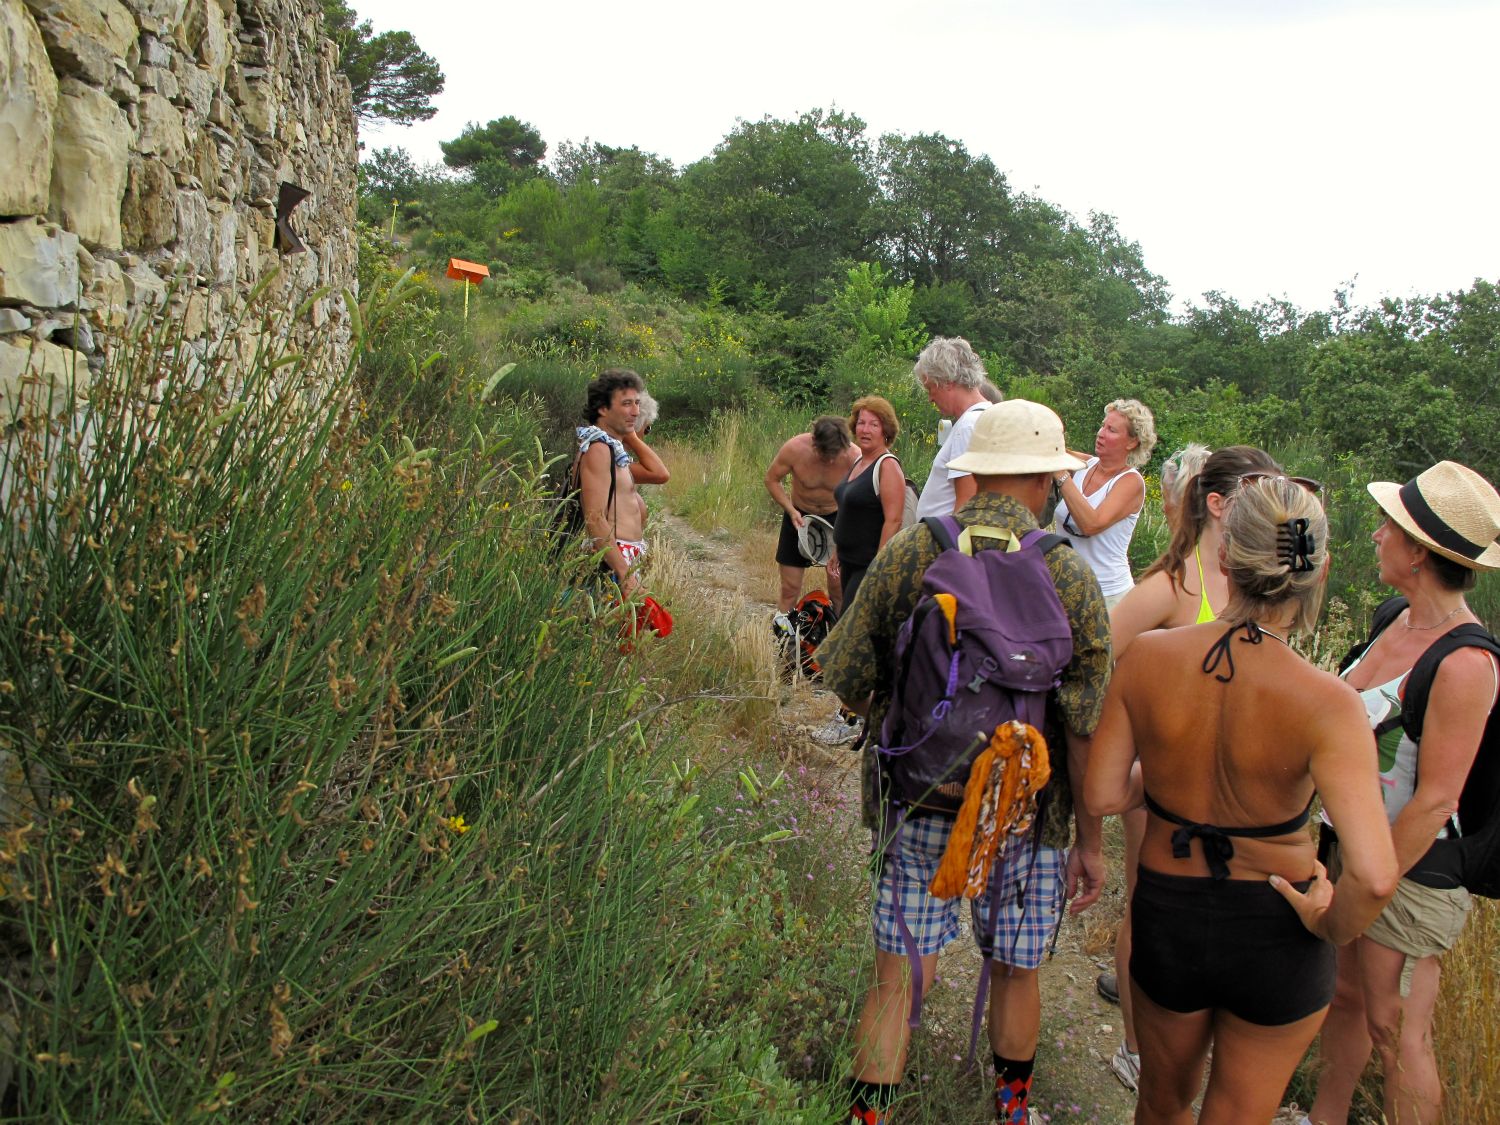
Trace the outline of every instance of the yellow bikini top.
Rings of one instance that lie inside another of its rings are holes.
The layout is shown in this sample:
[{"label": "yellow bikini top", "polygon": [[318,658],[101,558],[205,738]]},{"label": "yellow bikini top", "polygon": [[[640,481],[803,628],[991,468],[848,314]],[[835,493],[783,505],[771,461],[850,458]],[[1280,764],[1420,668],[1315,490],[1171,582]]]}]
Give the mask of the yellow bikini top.
[{"label": "yellow bikini top", "polygon": [[1206,584],[1199,551],[1199,547],[1195,545],[1195,557],[1200,585],[1200,607],[1195,623],[1200,624],[1214,621],[1217,616],[1212,607],[1207,595]]}]

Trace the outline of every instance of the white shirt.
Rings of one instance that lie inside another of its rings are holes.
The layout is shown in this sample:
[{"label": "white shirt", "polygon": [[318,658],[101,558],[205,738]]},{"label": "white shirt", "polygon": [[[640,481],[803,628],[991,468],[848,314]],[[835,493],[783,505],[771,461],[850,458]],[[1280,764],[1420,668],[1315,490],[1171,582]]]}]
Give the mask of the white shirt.
[{"label": "white shirt", "polygon": [[948,469],[949,464],[967,451],[979,413],[990,405],[986,400],[968,407],[957,419],[937,455],[918,501],[916,516],[918,520],[931,516],[952,514],[956,496],[953,480],[972,474]]},{"label": "white shirt", "polygon": [[[1129,567],[1128,549],[1141,509],[1129,514],[1095,535],[1087,536],[1071,531],[1064,523],[1069,514],[1066,501],[1060,501],[1055,512],[1055,530],[1069,538],[1074,548],[1094,572],[1103,594],[1107,598],[1127,591],[1135,585]],[[1106,481],[1086,498],[1094,508],[1100,507],[1115,485],[1132,474],[1141,476],[1134,468],[1127,468]],[[1074,473],[1073,480],[1081,492],[1090,468],[1098,462],[1097,457],[1088,459],[1084,468]]]}]

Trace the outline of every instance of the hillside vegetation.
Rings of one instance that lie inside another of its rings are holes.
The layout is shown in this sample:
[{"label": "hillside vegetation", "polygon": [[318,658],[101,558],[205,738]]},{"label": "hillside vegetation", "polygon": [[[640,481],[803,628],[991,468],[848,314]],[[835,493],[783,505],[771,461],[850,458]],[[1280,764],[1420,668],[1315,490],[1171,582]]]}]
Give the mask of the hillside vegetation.
[{"label": "hillside vegetation", "polygon": [[[0,852],[6,998],[0,1030],[9,1077],[0,1115],[19,1120],[834,1121],[866,944],[857,877],[826,881],[831,818],[853,814],[794,788],[795,763],[774,733],[778,691],[765,632],[707,600],[676,602],[678,632],[622,655],[617,613],[574,588],[581,560],[551,551],[551,483],[588,379],[611,363],[636,367],[663,405],[656,438],[694,452],[666,492],[671,509],[706,533],[746,534],[771,522],[759,474],[779,440],[866,392],[887,394],[907,427],[898,447],[913,475],[925,473],[937,417],[910,379],[911,358],[933,332],[966,334],[1004,391],[1052,403],[1084,442],[1110,398],[1134,394],[1156,410],[1164,453],[1186,440],[1254,442],[1332,486],[1336,597],[1356,629],[1376,596],[1365,480],[1405,478],[1438,457],[1456,457],[1496,477],[1500,295],[1493,283],[1365,309],[1345,295],[1324,312],[1214,298],[1174,318],[1162,283],[1105,215],[1083,222],[1011,189],[989,161],[938,135],[869,139],[852,115],[743,123],[705,160],[681,170],[636,150],[564,145],[552,162],[524,123],[502,118],[451,142],[449,178],[380,152],[365,167],[359,352],[349,371],[327,371],[316,354],[188,354],[172,324],[145,325],[116,347],[81,416],[31,419],[9,435],[0,468],[13,488],[0,538],[0,752],[7,779]],[[1495,1100],[1494,912],[1474,923],[1439,1029],[1456,1120],[1478,1121]],[[440,273],[450,254],[488,263],[495,278],[463,298]],[[1474,605],[1496,624],[1493,584],[1482,583]],[[1144,523],[1136,562],[1146,562],[1161,530]]]}]

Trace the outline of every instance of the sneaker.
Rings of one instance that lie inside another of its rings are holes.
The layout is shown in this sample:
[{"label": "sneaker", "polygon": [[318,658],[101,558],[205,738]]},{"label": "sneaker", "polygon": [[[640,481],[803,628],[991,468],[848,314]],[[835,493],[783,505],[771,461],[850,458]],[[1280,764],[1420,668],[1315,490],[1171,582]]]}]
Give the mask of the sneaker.
[{"label": "sneaker", "polygon": [[1130,1052],[1122,1041],[1111,1061],[1111,1069],[1119,1080],[1132,1092],[1137,1092],[1140,1072],[1140,1058],[1138,1053]]},{"label": "sneaker", "polygon": [[1114,972],[1105,972],[1099,974],[1096,979],[1096,990],[1101,997],[1111,1003],[1119,1005],[1120,999],[1117,976]]},{"label": "sneaker", "polygon": [[845,723],[842,718],[836,717],[828,721],[824,726],[811,731],[810,736],[812,740],[822,745],[835,746],[843,745],[851,742],[858,737],[858,726]]}]

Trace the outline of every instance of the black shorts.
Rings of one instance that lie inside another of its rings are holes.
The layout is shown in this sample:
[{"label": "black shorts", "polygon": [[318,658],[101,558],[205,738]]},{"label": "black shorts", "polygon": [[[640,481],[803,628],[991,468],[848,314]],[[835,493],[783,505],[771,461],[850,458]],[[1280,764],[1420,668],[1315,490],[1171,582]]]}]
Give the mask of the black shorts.
[{"label": "black shorts", "polygon": [[[1305,929],[1295,911],[1267,881],[1167,875],[1141,866],[1131,906],[1132,927],[1131,978],[1157,1006],[1182,1014],[1216,1008],[1263,1027],[1293,1023],[1326,1008],[1334,995],[1335,948]],[[1305,891],[1307,882],[1294,885]]]},{"label": "black shorts", "polygon": [[[801,552],[798,540],[798,532],[789,515],[783,510],[780,534],[774,560],[781,566],[799,567],[804,569],[812,565]],[[818,515],[832,524],[836,521],[837,509],[828,513],[807,513]]]}]

